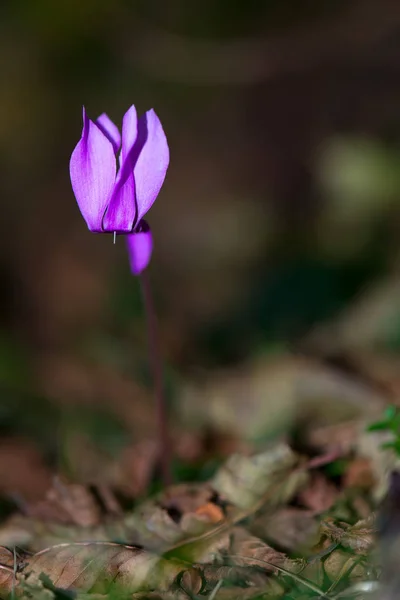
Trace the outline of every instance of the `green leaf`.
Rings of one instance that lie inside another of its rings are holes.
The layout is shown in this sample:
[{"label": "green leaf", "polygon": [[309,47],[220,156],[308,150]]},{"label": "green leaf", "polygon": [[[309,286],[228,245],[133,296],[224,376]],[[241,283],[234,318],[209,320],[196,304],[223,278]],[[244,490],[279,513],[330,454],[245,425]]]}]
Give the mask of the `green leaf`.
[{"label": "green leaf", "polygon": [[380,421],[373,423],[367,427],[367,431],[371,432],[376,431],[389,430],[390,426],[390,423],[386,421]]},{"label": "green leaf", "polygon": [[398,411],[397,412],[397,407],[393,405],[389,405],[384,411],[384,418],[387,420],[392,420],[396,415]]}]

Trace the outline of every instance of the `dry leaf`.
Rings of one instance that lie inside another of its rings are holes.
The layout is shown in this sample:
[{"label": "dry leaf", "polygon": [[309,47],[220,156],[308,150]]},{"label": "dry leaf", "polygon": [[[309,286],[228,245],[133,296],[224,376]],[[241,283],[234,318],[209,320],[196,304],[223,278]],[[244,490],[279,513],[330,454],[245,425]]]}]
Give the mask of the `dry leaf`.
[{"label": "dry leaf", "polygon": [[[246,529],[239,527],[235,527],[231,535],[231,542],[229,550],[229,555],[239,555],[248,558],[244,564],[245,565],[251,565],[259,567],[261,565],[256,561],[260,560],[280,566],[284,564],[287,558],[285,554],[276,550],[258,538],[249,534]],[[265,565],[265,570],[269,571],[276,572],[272,566]],[[251,559],[257,559],[253,563]]]},{"label": "dry leaf", "polygon": [[209,501],[216,495],[207,485],[178,486],[169,488],[157,498],[143,502],[136,510],[121,517],[104,520],[104,523],[93,526],[66,526],[71,520],[64,509],[45,503],[34,509],[44,516],[50,514],[50,506],[52,506],[54,520],[43,519],[15,515],[0,527],[0,544],[8,546],[18,545],[35,550],[40,550],[48,546],[67,541],[102,541],[119,540],[142,545],[151,550],[162,552],[171,545],[188,537],[202,533],[224,518],[224,514],[220,506]]},{"label": "dry leaf", "polygon": [[376,482],[372,467],[371,461],[369,458],[357,457],[348,464],[343,480],[343,487],[354,487],[368,490],[372,488]]},{"label": "dry leaf", "polygon": [[364,519],[351,526],[346,523],[338,521],[335,522],[333,518],[328,518],[321,523],[320,529],[321,533],[331,540],[340,544],[345,547],[362,554],[366,553],[371,549],[374,542],[374,534],[377,530],[374,526],[374,517],[373,515],[367,519]]},{"label": "dry leaf", "polygon": [[275,598],[280,598],[284,592],[284,587],[275,580],[273,579],[269,579],[260,586],[258,587],[253,586],[246,589],[242,587],[236,587],[232,586],[219,588],[214,600],[251,600],[252,598],[257,599],[265,598],[265,600]]},{"label": "dry leaf", "polygon": [[225,517],[223,510],[219,504],[219,497],[209,484],[180,484],[168,488],[156,497],[142,503],[131,516],[125,518],[125,525],[130,526],[131,536],[134,535],[135,542],[140,544],[153,551],[162,552],[167,551],[168,547],[191,537],[200,535],[210,530]]},{"label": "dry leaf", "polygon": [[50,520],[58,522],[74,524],[83,527],[92,527],[99,524],[101,519],[101,513],[98,505],[90,491],[84,485],[67,483],[56,477],[53,483],[53,487],[46,493],[46,500],[29,507],[29,515],[45,521]]},{"label": "dry leaf", "polygon": [[303,421],[305,432],[313,430],[316,425],[331,424],[356,419],[380,411],[387,398],[375,389],[349,375],[318,361],[298,356],[288,355],[260,357],[241,366],[222,370],[196,383],[182,387],[180,403],[183,417],[188,423],[198,423],[216,427],[221,430],[231,432],[247,440],[254,440],[281,427],[286,427],[298,420]]},{"label": "dry leaf", "polygon": [[170,486],[158,496],[156,500],[161,506],[167,510],[176,510],[182,515],[189,512],[195,513],[203,506],[208,503],[213,496],[215,496],[215,492],[208,483],[203,484],[182,484]]},{"label": "dry leaf", "polygon": [[196,569],[188,569],[186,564],[176,560],[166,560],[139,548],[111,543],[87,543],[62,544],[48,548],[27,559],[23,572],[38,577],[43,573],[47,575],[55,586],[64,589],[79,590],[85,592],[108,593],[114,586],[125,593],[157,590],[162,592],[168,590],[182,572],[190,571],[191,593],[198,593],[202,586],[202,578]]},{"label": "dry leaf", "polygon": [[310,480],[306,487],[299,492],[298,497],[299,502],[307,508],[317,514],[327,511],[335,502],[339,494],[335,485],[331,482],[321,473],[315,472],[310,475]]},{"label": "dry leaf", "polygon": [[294,507],[282,507],[272,514],[262,514],[253,521],[250,525],[250,531],[256,534],[272,543],[276,543],[279,547],[289,551],[297,549],[306,545],[311,545],[317,535],[319,525],[315,517],[311,511],[306,510]]},{"label": "dry leaf", "polygon": [[213,523],[217,523],[223,520],[224,514],[221,508],[215,504],[211,502],[207,502],[207,503],[201,506],[196,510],[196,514],[200,517],[204,516],[208,522]]},{"label": "dry leaf", "polygon": [[15,583],[15,573],[16,569],[14,553],[4,547],[0,547],[0,593],[2,597],[4,597],[11,593]]},{"label": "dry leaf", "polygon": [[366,568],[360,561],[358,556],[342,549],[337,549],[332,552],[329,555],[324,561],[324,569],[326,576],[332,581],[344,579],[348,575],[352,581],[366,576]]},{"label": "dry leaf", "polygon": [[[83,487],[59,485],[59,489],[51,494],[52,501],[35,508],[42,517],[56,509],[57,519],[52,520],[15,516],[9,519],[0,529],[0,544],[7,546],[19,545],[36,551],[61,542],[107,541],[115,540],[143,546],[152,551],[163,552],[180,542],[213,530],[216,525],[224,522],[226,507],[231,515],[244,507],[256,509],[256,503],[263,500],[263,494],[271,492],[268,502],[271,506],[283,503],[291,499],[306,482],[308,475],[303,469],[290,470],[298,458],[286,444],[278,444],[265,453],[251,457],[233,456],[219,470],[210,483],[172,486],[155,498],[143,502],[134,511],[119,518],[112,518],[96,524],[100,516],[90,495]],[[81,526],[77,527],[66,526],[66,522],[71,520],[76,514]]]},{"label": "dry leaf", "polygon": [[273,446],[269,451],[249,457],[238,455],[232,455],[218,471],[211,482],[212,487],[222,496],[235,506],[243,509],[247,509],[255,505],[260,498],[272,487],[276,484],[277,478],[290,470],[297,463],[297,455],[284,443]]}]

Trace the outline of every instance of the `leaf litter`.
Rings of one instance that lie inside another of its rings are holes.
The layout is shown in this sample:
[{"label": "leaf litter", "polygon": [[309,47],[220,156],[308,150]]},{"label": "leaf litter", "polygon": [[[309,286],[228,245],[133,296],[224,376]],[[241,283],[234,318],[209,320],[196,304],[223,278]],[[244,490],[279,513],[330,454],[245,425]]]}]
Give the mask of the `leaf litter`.
[{"label": "leaf litter", "polygon": [[[383,432],[367,433],[365,414],[358,418],[353,414],[334,424],[318,419],[314,428],[309,423],[305,437],[287,436],[265,444],[262,451],[251,452],[251,443],[241,444],[244,452],[232,452],[207,481],[175,484],[148,497],[137,498],[122,506],[110,484],[83,485],[58,475],[43,499],[25,501],[21,510],[6,518],[0,525],[0,598],[23,597],[39,600],[74,598],[81,600],[124,598],[219,600],[239,598],[298,600],[310,598],[370,598],[388,589],[387,580],[392,581],[394,537],[387,523],[399,523],[392,496],[400,498],[398,480],[393,476],[398,462],[392,450],[382,448]],[[151,477],[142,443],[137,464],[143,481],[138,488],[126,486],[129,490],[140,489]],[[155,452],[150,452],[149,464],[154,465]],[[386,496],[391,500],[381,509],[382,499]]]}]

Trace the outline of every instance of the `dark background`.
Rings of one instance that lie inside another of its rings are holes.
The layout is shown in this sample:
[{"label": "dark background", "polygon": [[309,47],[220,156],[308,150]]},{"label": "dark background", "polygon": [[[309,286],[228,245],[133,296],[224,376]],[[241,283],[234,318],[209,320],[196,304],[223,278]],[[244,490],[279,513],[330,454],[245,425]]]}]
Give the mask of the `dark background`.
[{"label": "dark background", "polygon": [[[161,120],[170,143],[171,163],[164,186],[149,216],[156,247],[149,272],[157,302],[168,392],[175,423],[180,422],[182,390],[189,382],[195,387],[221,373],[236,373],[262,356],[285,361],[288,355],[335,359],[367,352],[396,358],[400,345],[399,212],[400,174],[400,9],[396,0],[323,1],[239,0],[114,0],[8,0],[0,5],[0,248],[1,304],[0,319],[1,447],[18,436],[35,438],[53,461],[69,453],[70,431],[91,429],[108,451],[154,431],[144,320],[138,283],[130,274],[123,241],[90,234],[78,210],[69,181],[68,161],[81,132],[81,108],[84,103],[92,119],[104,111],[118,124],[132,102],[141,114],[153,106]],[[97,418],[98,411],[111,411],[118,422]],[[195,399],[207,415],[208,393]],[[78,417],[71,416],[70,406],[78,407]]]}]

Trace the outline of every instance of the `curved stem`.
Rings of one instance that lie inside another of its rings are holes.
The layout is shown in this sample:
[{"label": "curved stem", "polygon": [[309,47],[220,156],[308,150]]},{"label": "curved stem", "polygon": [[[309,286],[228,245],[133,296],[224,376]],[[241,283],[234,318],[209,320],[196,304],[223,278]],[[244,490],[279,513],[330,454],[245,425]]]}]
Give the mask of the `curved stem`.
[{"label": "curved stem", "polygon": [[168,485],[172,482],[171,469],[171,447],[168,426],[168,415],[166,403],[163,376],[163,370],[157,326],[157,320],[150,283],[147,273],[144,271],[140,276],[142,294],[146,315],[149,352],[149,358],[153,375],[154,390],[155,396],[155,406],[157,426],[157,431],[159,442],[162,477],[164,485]]}]

